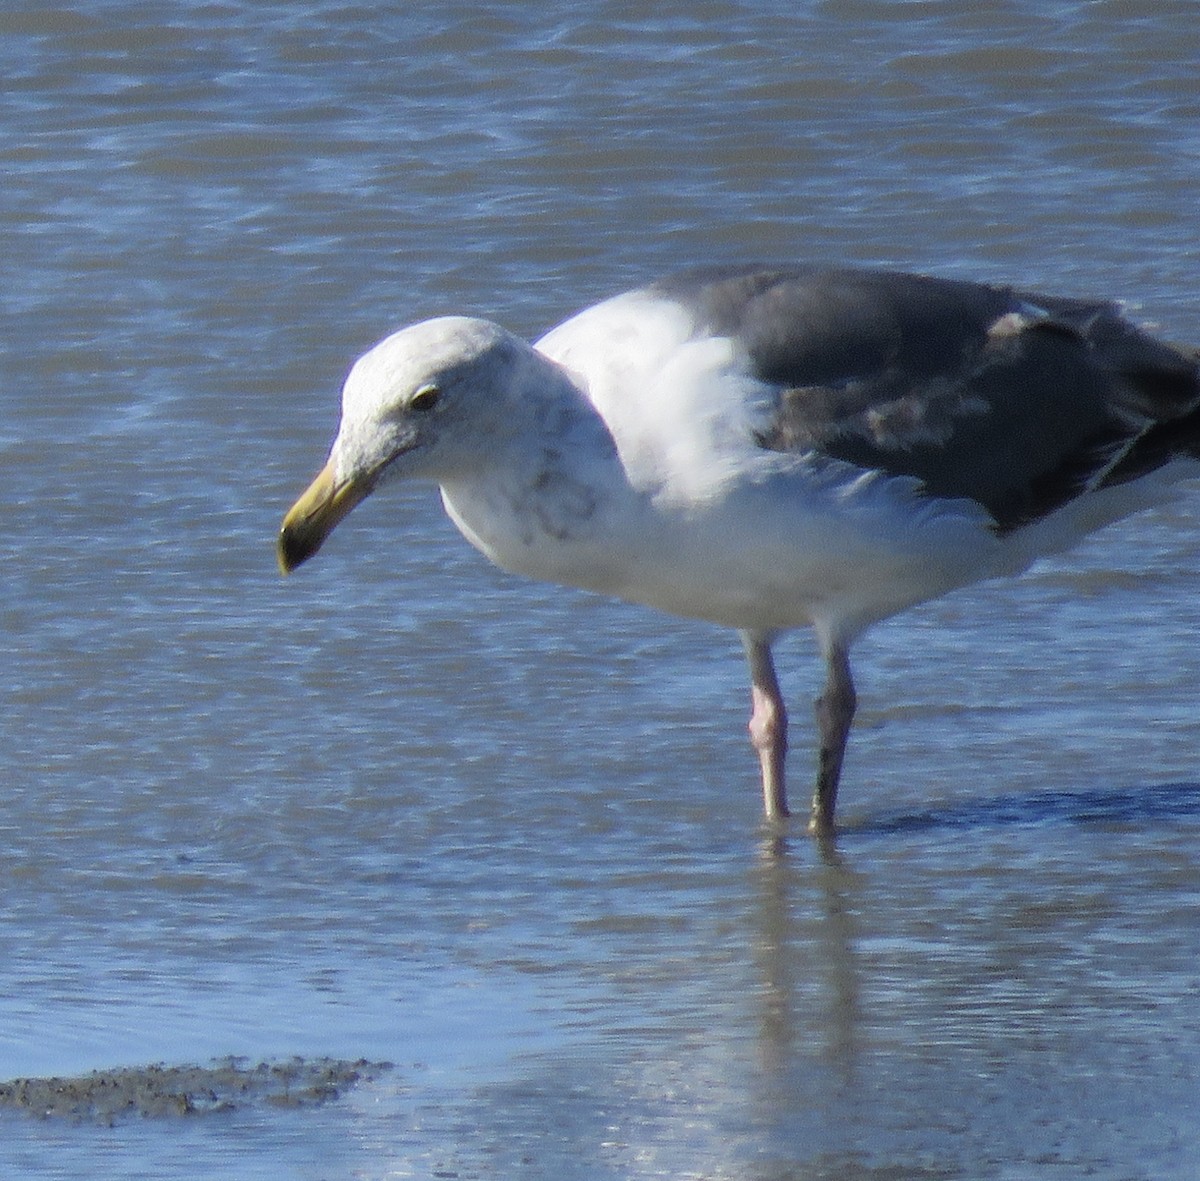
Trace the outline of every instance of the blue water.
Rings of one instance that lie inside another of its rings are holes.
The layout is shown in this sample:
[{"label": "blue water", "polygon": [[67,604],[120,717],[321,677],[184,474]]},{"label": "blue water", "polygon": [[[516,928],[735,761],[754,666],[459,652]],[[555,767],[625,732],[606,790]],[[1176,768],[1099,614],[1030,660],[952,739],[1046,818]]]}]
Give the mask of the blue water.
[{"label": "blue water", "polygon": [[[3,269],[0,297],[0,461],[8,507],[0,544],[0,620],[5,640],[0,767],[0,1079],[143,1064],[327,1054],[394,1061],[395,1069],[325,1108],[74,1126],[0,1111],[0,1172],[9,1177],[298,1178],[455,1177],[857,1179],[1195,1178],[1200,1150],[1200,863],[1196,723],[1200,495],[1117,527],[1018,581],[965,591],[877,628],[855,651],[862,704],[841,793],[847,829],[827,857],[798,832],[777,842],[763,830],[737,638],[706,627],[502,575],[461,542],[429,488],[390,489],[354,513],[312,566],[281,582],[271,548],[281,515],[325,456],[348,363],[397,324],[443,311],[480,312],[530,336],[594,299],[696,261],[788,258],[877,263],[1125,300],[1171,339],[1198,340],[1196,192],[1200,191],[1200,26],[1189,3],[667,3],[644,15],[612,3],[415,5],[92,2],[7,5],[0,17]],[[805,635],[779,652],[795,720],[793,767],[803,777],[817,659]]]}]

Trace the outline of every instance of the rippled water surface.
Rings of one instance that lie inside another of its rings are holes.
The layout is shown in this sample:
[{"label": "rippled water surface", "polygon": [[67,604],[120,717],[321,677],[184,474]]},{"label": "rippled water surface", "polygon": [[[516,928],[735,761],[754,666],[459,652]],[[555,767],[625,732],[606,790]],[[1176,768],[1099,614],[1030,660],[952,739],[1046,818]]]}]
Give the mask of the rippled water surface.
[{"label": "rippled water surface", "polygon": [[[1190,2],[898,3],[506,3],[389,5],[186,0],[8,3],[1,12],[0,464],[6,503],[0,595],[5,654],[0,755],[0,1079],[150,1063],[318,1055],[392,1060],[397,1068],[327,1107],[79,1126],[0,1112],[0,1172],[6,1177],[844,1179],[1196,1178],[1200,1154],[1200,786],[1195,718],[1200,701],[1200,488],[1172,509],[1125,523],[1017,582],[973,589],[878,627],[857,649],[862,708],[842,788],[847,829],[832,851],[761,831],[740,651],[733,635],[502,575],[460,541],[429,488],[390,489],[356,512],[311,568],[282,583],[271,550],[281,514],[323,458],[348,362],[402,321],[469,310],[531,335],[591,300],[695,261],[785,258],[876,263],[1124,299],[1171,338],[1199,340],[1200,26]],[[779,653],[796,714],[794,765],[803,777],[817,660],[806,636]]]}]

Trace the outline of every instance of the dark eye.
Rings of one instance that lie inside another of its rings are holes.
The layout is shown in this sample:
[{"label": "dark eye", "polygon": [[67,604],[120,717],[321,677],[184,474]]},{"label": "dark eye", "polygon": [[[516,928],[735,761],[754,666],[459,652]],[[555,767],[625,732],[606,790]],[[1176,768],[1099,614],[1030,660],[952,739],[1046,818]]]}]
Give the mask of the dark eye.
[{"label": "dark eye", "polygon": [[441,389],[435,384],[430,383],[418,388],[413,395],[409,404],[411,409],[418,412],[425,412],[433,409],[437,404],[441,395]]}]

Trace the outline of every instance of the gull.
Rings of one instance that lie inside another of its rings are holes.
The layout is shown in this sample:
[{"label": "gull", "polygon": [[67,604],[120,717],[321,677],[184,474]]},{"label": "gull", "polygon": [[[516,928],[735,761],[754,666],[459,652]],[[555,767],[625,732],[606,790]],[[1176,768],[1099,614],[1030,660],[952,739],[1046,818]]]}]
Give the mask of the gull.
[{"label": "gull", "polygon": [[1047,296],[1001,286],[871,269],[735,266],[692,269],[587,307],[530,344],[486,319],[444,315],[388,335],[354,364],[344,385],[340,426],[325,466],[284,518],[277,554],[285,574],[312,556],[350,510],[383,484],[407,478],[436,483],[449,516],[468,541],[502,569],[737,629],[747,656],[751,694],[750,738],[759,759],[765,816],[774,823],[789,815],[785,770],[789,722],[771,651],[788,629],[811,627],[824,663],[825,683],[816,701],[816,776],[808,828],[823,837],[834,831],[837,792],[856,703],[850,647],[869,626],[917,604],[985,579],[1014,575],[1113,521],[1180,495],[1179,482],[1200,472],[1200,369],[1197,352],[1158,340],[1111,302]]}]

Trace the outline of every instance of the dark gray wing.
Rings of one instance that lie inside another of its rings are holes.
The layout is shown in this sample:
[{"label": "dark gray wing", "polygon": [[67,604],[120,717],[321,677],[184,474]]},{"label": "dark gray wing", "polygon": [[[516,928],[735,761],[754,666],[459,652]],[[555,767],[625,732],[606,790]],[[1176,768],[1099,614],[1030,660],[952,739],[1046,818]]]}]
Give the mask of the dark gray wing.
[{"label": "dark gray wing", "polygon": [[775,422],[758,439],[766,449],[815,450],[861,467],[917,477],[931,495],[970,498],[985,506],[1002,532],[1043,516],[1089,488],[1136,477],[1179,453],[1200,454],[1200,379],[1196,358],[1154,339],[1125,319],[1113,304],[1056,298],[974,283],[865,270],[827,269],[712,268],[664,279],[649,290],[689,307],[700,332],[736,337],[757,377],[780,388]]}]

